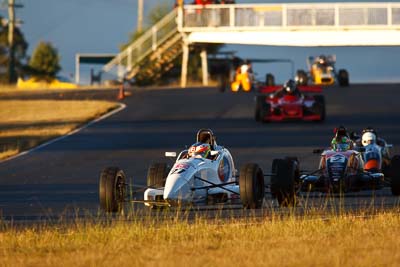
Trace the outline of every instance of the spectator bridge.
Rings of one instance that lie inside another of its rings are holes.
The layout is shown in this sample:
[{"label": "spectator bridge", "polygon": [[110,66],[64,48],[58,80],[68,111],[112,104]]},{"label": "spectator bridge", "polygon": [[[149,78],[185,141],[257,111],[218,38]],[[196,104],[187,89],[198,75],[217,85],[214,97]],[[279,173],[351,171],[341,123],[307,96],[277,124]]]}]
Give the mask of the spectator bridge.
[{"label": "spectator bridge", "polygon": [[[400,3],[309,3],[269,4],[189,5],[178,7],[156,24],[102,68],[106,72],[113,72],[120,77],[134,78],[138,80],[155,79],[159,78],[173,66],[174,59],[182,54],[182,74],[181,85],[186,86],[187,65],[190,46],[197,43],[221,43],[254,45],[297,46],[388,46],[400,45]],[[203,70],[203,83],[207,84],[207,56],[203,50],[202,56]]]}]

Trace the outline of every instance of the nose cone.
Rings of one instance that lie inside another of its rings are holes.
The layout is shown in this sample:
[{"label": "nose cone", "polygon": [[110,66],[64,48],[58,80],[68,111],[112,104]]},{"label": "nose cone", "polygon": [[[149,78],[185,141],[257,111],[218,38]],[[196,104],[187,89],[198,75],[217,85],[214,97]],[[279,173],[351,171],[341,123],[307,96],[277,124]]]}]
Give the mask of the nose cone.
[{"label": "nose cone", "polygon": [[165,185],[163,198],[165,200],[171,204],[175,204],[179,202],[185,202],[190,201],[191,195],[192,197],[192,192],[189,183],[185,178],[180,175],[170,175],[167,180]]}]

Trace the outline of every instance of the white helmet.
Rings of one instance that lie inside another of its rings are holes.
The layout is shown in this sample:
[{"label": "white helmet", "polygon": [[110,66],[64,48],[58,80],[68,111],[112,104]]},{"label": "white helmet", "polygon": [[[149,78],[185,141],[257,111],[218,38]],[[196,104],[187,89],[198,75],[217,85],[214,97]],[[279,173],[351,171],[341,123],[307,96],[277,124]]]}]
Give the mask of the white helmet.
[{"label": "white helmet", "polygon": [[366,145],[372,144],[376,142],[376,135],[374,133],[370,132],[365,132],[362,136],[362,145],[364,146],[368,146]]}]

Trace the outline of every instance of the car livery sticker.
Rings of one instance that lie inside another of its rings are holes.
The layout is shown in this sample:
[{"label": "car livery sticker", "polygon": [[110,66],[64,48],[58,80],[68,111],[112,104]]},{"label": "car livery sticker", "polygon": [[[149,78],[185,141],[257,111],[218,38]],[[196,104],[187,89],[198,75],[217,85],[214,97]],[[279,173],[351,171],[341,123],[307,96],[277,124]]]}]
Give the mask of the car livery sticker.
[{"label": "car livery sticker", "polygon": [[182,163],[177,163],[174,167],[171,173],[172,174],[179,174],[184,172],[192,166],[190,164]]},{"label": "car livery sticker", "polygon": [[219,178],[221,181],[222,182],[226,182],[229,177],[229,176],[231,169],[229,162],[229,160],[225,157],[224,156],[222,161],[221,159],[218,169],[218,172]]}]

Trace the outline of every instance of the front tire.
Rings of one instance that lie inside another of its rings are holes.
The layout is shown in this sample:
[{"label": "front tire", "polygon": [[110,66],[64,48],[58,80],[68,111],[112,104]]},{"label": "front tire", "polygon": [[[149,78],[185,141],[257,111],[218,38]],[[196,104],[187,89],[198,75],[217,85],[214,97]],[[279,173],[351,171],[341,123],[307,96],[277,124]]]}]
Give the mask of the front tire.
[{"label": "front tire", "polygon": [[296,192],[295,179],[297,167],[296,162],[288,158],[289,159],[275,159],[272,166],[273,174],[271,177],[271,189],[272,195],[276,197],[280,206],[295,206],[296,202]]},{"label": "front tire", "polygon": [[391,188],[392,194],[396,196],[400,196],[400,156],[397,155],[393,157],[391,161],[390,172],[392,177],[391,178]]},{"label": "front tire", "polygon": [[147,186],[153,188],[157,188],[164,187],[167,175],[168,175],[169,169],[166,163],[154,163],[148,168],[147,177]]},{"label": "front tire", "polygon": [[107,212],[120,212],[123,208],[123,204],[125,200],[125,176],[124,172],[120,169],[116,167],[108,167],[101,172],[99,184],[99,192],[100,208]]},{"label": "front tire", "polygon": [[262,206],[265,194],[265,190],[264,177],[263,173],[261,169],[257,164],[250,163],[243,166],[240,171],[239,181],[239,185],[240,197],[244,208],[255,209],[261,208]]}]

